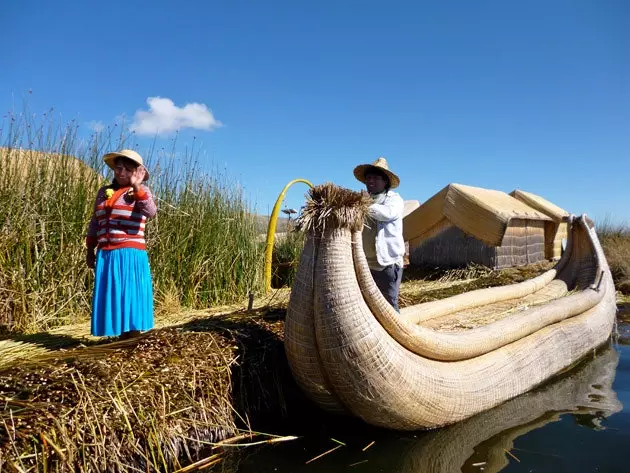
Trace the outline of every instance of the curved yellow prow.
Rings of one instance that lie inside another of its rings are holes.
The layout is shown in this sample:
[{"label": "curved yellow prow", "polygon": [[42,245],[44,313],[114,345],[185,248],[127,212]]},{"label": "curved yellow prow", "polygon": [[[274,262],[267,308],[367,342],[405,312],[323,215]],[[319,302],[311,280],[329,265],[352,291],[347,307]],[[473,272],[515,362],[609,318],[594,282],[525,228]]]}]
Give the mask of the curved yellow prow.
[{"label": "curved yellow prow", "polygon": [[265,292],[268,292],[271,288],[272,258],[275,233],[279,211],[280,211],[280,207],[287,191],[293,184],[301,182],[306,184],[312,188],[313,184],[309,181],[305,179],[296,179],[291,181],[287,184],[279,195],[276,201],[269,221],[267,234],[265,254],[265,269],[264,273],[265,283]]}]

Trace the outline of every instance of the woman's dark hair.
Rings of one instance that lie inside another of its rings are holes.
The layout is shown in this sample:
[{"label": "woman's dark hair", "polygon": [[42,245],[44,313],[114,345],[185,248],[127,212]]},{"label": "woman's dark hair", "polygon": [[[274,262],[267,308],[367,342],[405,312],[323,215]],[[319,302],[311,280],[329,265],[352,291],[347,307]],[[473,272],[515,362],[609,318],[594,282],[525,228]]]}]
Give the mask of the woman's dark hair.
[{"label": "woman's dark hair", "polygon": [[135,170],[139,165],[139,164],[133,160],[129,158],[122,156],[118,156],[114,161],[114,165],[121,164],[126,167],[129,166],[134,168]]},{"label": "woman's dark hair", "polygon": [[383,178],[385,182],[386,183],[385,188],[386,191],[390,190],[391,185],[390,180],[388,175],[380,169],[376,167],[372,166],[367,168],[364,174],[364,178],[365,178],[369,175],[379,176]]}]

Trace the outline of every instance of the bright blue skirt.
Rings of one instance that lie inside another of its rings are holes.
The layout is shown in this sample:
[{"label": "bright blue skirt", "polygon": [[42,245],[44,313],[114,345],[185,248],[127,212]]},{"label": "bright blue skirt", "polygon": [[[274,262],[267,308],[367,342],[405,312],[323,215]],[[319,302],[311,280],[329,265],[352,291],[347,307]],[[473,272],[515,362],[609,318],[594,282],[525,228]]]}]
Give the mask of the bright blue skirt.
[{"label": "bright blue skirt", "polygon": [[113,250],[98,250],[96,258],[95,279],[92,308],[91,333],[96,336],[117,336],[125,332],[137,330],[142,331],[153,329],[153,297],[152,282],[147,251],[129,248],[121,248]]}]

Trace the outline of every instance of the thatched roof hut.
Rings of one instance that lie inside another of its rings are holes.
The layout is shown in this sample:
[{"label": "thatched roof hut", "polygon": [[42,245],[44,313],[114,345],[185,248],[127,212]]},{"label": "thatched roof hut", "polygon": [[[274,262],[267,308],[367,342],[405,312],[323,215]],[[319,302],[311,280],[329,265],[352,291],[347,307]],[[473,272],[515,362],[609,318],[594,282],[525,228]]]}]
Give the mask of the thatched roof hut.
[{"label": "thatched roof hut", "polygon": [[[420,206],[420,202],[417,200],[405,200],[404,203],[403,218],[405,217],[415,210]],[[403,259],[403,265],[406,267],[409,263],[409,242],[405,240],[405,251]]]},{"label": "thatched roof hut", "polygon": [[87,182],[96,181],[100,186],[106,182],[104,177],[82,160],[71,155],[49,152],[45,152],[27,149],[0,147],[0,164],[3,168],[3,179],[22,180],[36,177],[42,185],[55,179],[58,174],[63,173],[64,179],[74,179]]},{"label": "thatched roof hut", "polygon": [[417,200],[405,200],[404,203],[403,217],[405,217],[409,214],[415,210],[420,206],[420,202]]},{"label": "thatched roof hut", "polygon": [[545,259],[545,223],[552,222],[552,218],[503,192],[458,184],[449,184],[423,204],[403,219],[404,240],[409,242],[410,262],[416,265],[436,267],[460,267],[475,262],[495,269],[534,263]]},{"label": "thatched roof hut", "polygon": [[562,241],[567,239],[568,233],[568,223],[569,213],[565,210],[538,195],[516,189],[509,194],[510,195],[534,209],[550,217],[553,221],[545,223],[545,257],[551,260],[560,259],[562,252]]}]

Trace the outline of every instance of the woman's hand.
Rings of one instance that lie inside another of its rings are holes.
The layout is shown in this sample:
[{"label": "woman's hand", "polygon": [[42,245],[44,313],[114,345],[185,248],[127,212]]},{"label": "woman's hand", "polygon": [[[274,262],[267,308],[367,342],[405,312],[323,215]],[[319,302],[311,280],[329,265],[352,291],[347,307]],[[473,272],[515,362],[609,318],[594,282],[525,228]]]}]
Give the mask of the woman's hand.
[{"label": "woman's hand", "polygon": [[137,192],[144,179],[146,175],[146,169],[142,166],[138,166],[130,177],[130,186],[133,188],[134,192]]},{"label": "woman's hand", "polygon": [[90,269],[94,269],[95,267],[95,256],[94,249],[88,249],[86,253],[86,264]]}]

